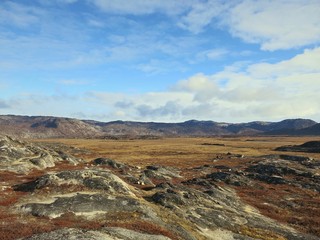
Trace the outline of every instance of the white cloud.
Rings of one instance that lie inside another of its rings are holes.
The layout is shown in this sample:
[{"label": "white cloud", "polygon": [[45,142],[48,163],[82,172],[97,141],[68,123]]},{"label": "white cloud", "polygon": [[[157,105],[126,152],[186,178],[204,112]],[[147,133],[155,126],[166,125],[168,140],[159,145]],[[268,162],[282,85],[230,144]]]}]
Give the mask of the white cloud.
[{"label": "white cloud", "polygon": [[265,76],[270,76],[271,73],[275,76],[288,76],[299,73],[299,74],[308,73],[316,73],[320,71],[320,48],[316,48],[314,49],[305,49],[303,54],[296,55],[296,56],[289,60],[285,60],[280,62],[276,64],[263,63],[251,65],[248,69],[248,71],[252,75],[259,78],[263,78]]},{"label": "white cloud", "polygon": [[229,27],[230,30],[233,35],[242,39],[247,42],[261,44],[261,48],[264,50],[273,50],[294,48],[316,43],[319,43],[320,37],[320,2],[317,0],[308,0],[304,1],[292,0],[277,0],[263,1],[245,0],[229,10],[227,14],[225,14],[222,20],[223,24]]},{"label": "white cloud", "polygon": [[[320,96],[318,93],[320,90],[320,66],[314,63],[319,62],[319,55],[320,48],[316,48],[307,50],[291,59],[273,64],[268,63],[252,64],[247,66],[245,71],[234,68],[226,68],[224,71],[208,76],[201,74],[196,75],[187,80],[183,80],[176,85],[177,88],[191,92],[196,96],[205,96],[206,103],[215,105],[219,109],[224,109],[219,113],[226,118],[233,111],[232,115],[238,119],[243,119],[248,120],[257,119],[257,115],[260,119],[279,119],[289,117],[305,117],[319,115],[318,110],[320,106]],[[227,82],[223,85],[217,83],[220,78]],[[194,102],[204,103],[195,97]]]},{"label": "white cloud", "polygon": [[177,16],[177,25],[182,28],[186,29],[193,33],[197,34],[203,31],[207,26],[211,25],[220,28],[227,27],[232,35],[240,38],[246,42],[260,44],[263,50],[291,49],[317,43],[320,41],[320,2],[317,0],[308,0],[304,1],[296,0],[280,0],[260,1],[250,0],[234,1],[212,0],[204,1],[196,0],[192,1],[150,0],[149,1],[139,0],[130,2],[126,1],[92,0],[93,3],[105,11],[126,14],[150,14],[156,12],[161,12]]},{"label": "white cloud", "polygon": [[318,43],[320,42],[320,1],[316,0],[308,0],[304,1],[296,0],[281,0],[259,1],[252,0],[232,1],[208,0],[210,1],[195,1],[190,6],[191,10],[181,17],[178,23],[179,26],[196,34],[202,32],[207,26],[211,25],[220,28],[227,28],[233,36],[240,38],[246,42],[260,44],[262,49],[271,51],[275,50],[296,48]]},{"label": "white cloud", "polygon": [[173,88],[174,90],[178,90],[183,91],[194,93],[194,100],[201,102],[205,102],[214,98],[218,96],[219,94],[219,89],[216,82],[214,81],[209,77],[201,73],[199,73],[186,80],[183,80],[177,83]]}]

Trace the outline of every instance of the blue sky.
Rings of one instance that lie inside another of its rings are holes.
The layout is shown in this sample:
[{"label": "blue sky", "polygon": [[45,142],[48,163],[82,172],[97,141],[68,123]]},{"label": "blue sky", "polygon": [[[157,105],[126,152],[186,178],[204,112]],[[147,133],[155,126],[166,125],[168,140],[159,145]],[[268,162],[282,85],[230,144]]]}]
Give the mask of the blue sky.
[{"label": "blue sky", "polygon": [[0,114],[39,115],[51,115],[105,121],[120,120],[175,122],[192,119],[237,122],[260,120],[275,121],[287,118],[311,118],[320,122],[320,0],[271,0],[267,1],[243,0],[228,1],[216,0],[113,0],[0,0]]}]

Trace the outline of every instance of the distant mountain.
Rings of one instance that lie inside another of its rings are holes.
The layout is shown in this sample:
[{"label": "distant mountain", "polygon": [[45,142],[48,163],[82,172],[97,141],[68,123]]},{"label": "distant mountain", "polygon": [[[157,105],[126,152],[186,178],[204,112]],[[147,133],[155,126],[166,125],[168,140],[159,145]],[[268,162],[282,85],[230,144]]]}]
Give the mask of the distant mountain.
[{"label": "distant mountain", "polygon": [[[191,120],[186,122],[178,123],[167,123],[145,122],[118,121],[105,123],[97,122],[93,123],[97,126],[101,127],[101,128],[105,135],[112,136],[126,135],[129,136],[193,136],[198,136],[221,135],[228,135],[231,133],[229,131],[219,126],[219,124],[215,122],[211,121],[203,121]],[[86,121],[87,123],[90,122],[92,121]]]},{"label": "distant mountain", "polygon": [[279,122],[278,128],[274,129],[270,131],[266,131],[265,134],[270,135],[320,135],[320,124],[317,123],[311,120],[299,119],[295,119],[297,120],[285,120],[281,122]]},{"label": "distant mountain", "polygon": [[294,130],[290,129],[282,129],[277,131],[271,132],[269,132],[269,134],[278,135],[291,135],[302,136],[307,135],[312,136],[316,136],[320,135],[320,123],[318,123],[306,128],[298,129]]},{"label": "distant mountain", "polygon": [[320,135],[320,123],[318,123],[316,124],[311,126],[307,128],[300,129],[296,131],[297,135]]},{"label": "distant mountain", "polygon": [[167,136],[171,137],[176,136],[212,136],[235,135],[262,135],[266,134],[271,135],[320,135],[320,124],[312,120],[306,119],[289,119],[278,122],[266,122],[258,121],[238,124],[209,121],[202,121],[192,120],[180,123],[135,122],[129,121],[122,121],[102,122],[90,120],[82,120],[67,118],[44,116],[28,116],[0,115],[0,133],[7,135],[25,138],[94,138],[145,137],[160,137]]},{"label": "distant mountain", "polygon": [[95,125],[89,124],[81,120],[74,119],[68,118],[50,117],[42,116],[21,116],[7,115],[5,116],[0,116],[0,130],[2,134],[24,138],[87,138],[98,137],[102,135],[101,129]]}]

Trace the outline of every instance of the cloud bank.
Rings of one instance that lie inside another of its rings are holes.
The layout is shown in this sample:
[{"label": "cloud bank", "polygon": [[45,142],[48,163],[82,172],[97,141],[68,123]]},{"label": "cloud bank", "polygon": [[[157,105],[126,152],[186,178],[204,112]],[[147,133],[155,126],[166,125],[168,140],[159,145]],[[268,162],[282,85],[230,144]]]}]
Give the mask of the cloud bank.
[{"label": "cloud bank", "polygon": [[[320,119],[319,111],[320,107],[319,83],[320,73],[320,48],[306,50],[293,58],[275,63],[262,63],[228,66],[224,70],[211,75],[206,75],[202,73],[197,74],[187,79],[178,81],[166,91],[150,92],[138,94],[128,94],[99,91],[91,91],[79,96],[66,96],[62,95],[49,97],[41,96],[24,96],[10,102],[16,102],[21,114],[31,105],[37,105],[40,114],[49,114],[55,111],[60,114],[64,111],[68,116],[86,118],[98,118],[106,121],[119,119],[143,121],[165,121],[170,122],[183,121],[189,119],[209,119],[232,122],[239,121],[262,120],[277,120],[287,118],[312,116],[316,119]],[[10,107],[4,102],[0,102],[1,108]],[[63,111],[58,109],[60,102],[64,106]]]}]

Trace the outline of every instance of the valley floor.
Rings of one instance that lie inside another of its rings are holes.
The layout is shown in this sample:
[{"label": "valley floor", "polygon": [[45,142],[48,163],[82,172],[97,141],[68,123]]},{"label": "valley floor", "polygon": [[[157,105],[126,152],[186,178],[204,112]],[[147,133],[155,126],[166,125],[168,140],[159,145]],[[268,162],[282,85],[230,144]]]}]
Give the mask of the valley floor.
[{"label": "valley floor", "polygon": [[[309,141],[320,141],[320,137],[276,137],[237,137],[193,138],[164,138],[148,140],[135,139],[131,140],[112,140],[90,139],[41,139],[33,140],[34,142],[61,143],[74,147],[88,150],[88,152],[79,153],[78,156],[83,158],[89,161],[96,157],[110,157],[127,164],[146,166],[152,164],[159,164],[167,166],[186,167],[198,166],[202,164],[210,164],[214,158],[219,154],[233,153],[242,154],[249,157],[253,157],[271,154],[280,154],[274,150],[278,147],[286,145],[297,145]],[[320,154],[312,153],[301,153],[297,155],[312,157],[320,159]],[[292,153],[293,155],[298,153]]]}]

